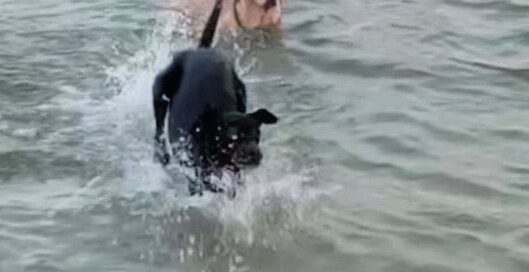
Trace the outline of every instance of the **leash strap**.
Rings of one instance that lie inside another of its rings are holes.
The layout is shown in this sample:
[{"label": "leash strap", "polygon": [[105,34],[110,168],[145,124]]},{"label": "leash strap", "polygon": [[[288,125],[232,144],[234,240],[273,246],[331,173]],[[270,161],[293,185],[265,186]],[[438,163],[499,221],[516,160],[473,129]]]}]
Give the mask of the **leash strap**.
[{"label": "leash strap", "polygon": [[211,47],[216,30],[219,19],[222,6],[222,0],[216,0],[213,10],[207,22],[201,38],[199,43],[199,47],[206,48]]}]

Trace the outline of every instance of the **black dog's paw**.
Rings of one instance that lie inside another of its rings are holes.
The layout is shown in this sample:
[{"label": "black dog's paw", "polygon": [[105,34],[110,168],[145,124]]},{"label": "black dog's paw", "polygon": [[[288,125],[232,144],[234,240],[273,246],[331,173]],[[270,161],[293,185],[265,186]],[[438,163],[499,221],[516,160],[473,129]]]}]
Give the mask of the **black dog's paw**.
[{"label": "black dog's paw", "polygon": [[233,178],[235,182],[238,186],[244,186],[245,184],[242,172],[238,171],[235,173],[234,174]]},{"label": "black dog's paw", "polygon": [[231,187],[233,188],[228,188],[226,191],[226,193],[227,197],[231,200],[235,199],[237,193],[235,188]]},{"label": "black dog's paw", "polygon": [[164,140],[160,139],[159,137],[155,137],[154,142],[154,159],[159,162],[164,166],[165,166],[169,163],[170,159],[170,155],[167,151],[166,145]]},{"label": "black dog's paw", "polygon": [[204,188],[202,188],[202,186],[195,181],[193,180],[188,180],[188,190],[190,195],[192,196],[199,195],[197,196],[202,196],[203,194]]},{"label": "black dog's paw", "polygon": [[231,200],[235,199],[237,193],[236,184],[234,179],[237,175],[236,173],[232,173],[236,176],[232,176],[223,179],[223,175],[227,173],[220,172],[215,173],[216,177],[216,182],[212,182],[212,180],[203,180],[204,189],[211,192],[224,194],[227,198]]},{"label": "black dog's paw", "polygon": [[156,160],[162,164],[164,166],[168,165],[170,161],[170,157],[169,154],[166,153],[164,154],[155,153],[155,160]]},{"label": "black dog's paw", "polygon": [[233,200],[236,196],[236,189],[232,186],[227,187],[219,186],[212,184],[208,182],[204,182],[204,189],[210,192],[217,193],[221,193],[225,194],[228,198],[228,199]]}]

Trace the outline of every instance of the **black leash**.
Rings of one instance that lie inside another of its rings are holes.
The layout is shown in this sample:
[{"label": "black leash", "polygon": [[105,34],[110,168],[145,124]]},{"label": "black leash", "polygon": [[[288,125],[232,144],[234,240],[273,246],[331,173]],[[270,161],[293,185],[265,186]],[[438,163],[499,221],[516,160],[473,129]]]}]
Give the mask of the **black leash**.
[{"label": "black leash", "polygon": [[222,6],[222,0],[216,0],[213,10],[207,22],[201,38],[199,43],[199,47],[203,48],[207,48],[211,47],[216,30],[218,23]]}]

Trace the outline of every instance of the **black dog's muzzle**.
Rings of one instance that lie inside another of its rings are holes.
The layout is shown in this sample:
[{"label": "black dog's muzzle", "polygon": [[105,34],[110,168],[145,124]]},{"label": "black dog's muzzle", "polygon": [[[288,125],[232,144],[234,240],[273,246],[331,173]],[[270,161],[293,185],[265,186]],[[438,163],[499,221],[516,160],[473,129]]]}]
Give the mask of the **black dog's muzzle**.
[{"label": "black dog's muzzle", "polygon": [[261,151],[258,146],[258,141],[252,141],[251,143],[245,144],[238,149],[235,153],[234,161],[238,166],[243,168],[246,167],[258,166],[263,158],[263,155]]}]

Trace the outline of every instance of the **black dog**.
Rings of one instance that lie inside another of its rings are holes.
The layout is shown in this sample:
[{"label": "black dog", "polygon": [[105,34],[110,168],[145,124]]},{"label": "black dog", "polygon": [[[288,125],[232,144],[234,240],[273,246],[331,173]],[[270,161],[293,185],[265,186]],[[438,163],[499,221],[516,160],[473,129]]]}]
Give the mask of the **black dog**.
[{"label": "black dog", "polygon": [[272,124],[277,122],[277,117],[265,109],[260,109],[252,113],[246,113],[246,91],[244,83],[238,77],[231,63],[218,52],[210,48],[220,12],[220,0],[218,0],[207,24],[198,49],[185,51],[176,55],[171,63],[155,80],[153,88],[153,99],[156,123],[155,142],[155,154],[162,164],[169,164],[169,156],[163,138],[165,119],[169,108],[168,120],[169,140],[173,152],[186,152],[188,159],[179,162],[195,168],[196,179],[190,180],[188,188],[191,194],[201,193],[203,189],[215,192],[224,191],[210,182],[211,174],[221,169],[227,169],[237,173],[243,168],[259,165],[262,155],[259,146],[261,124]]}]

